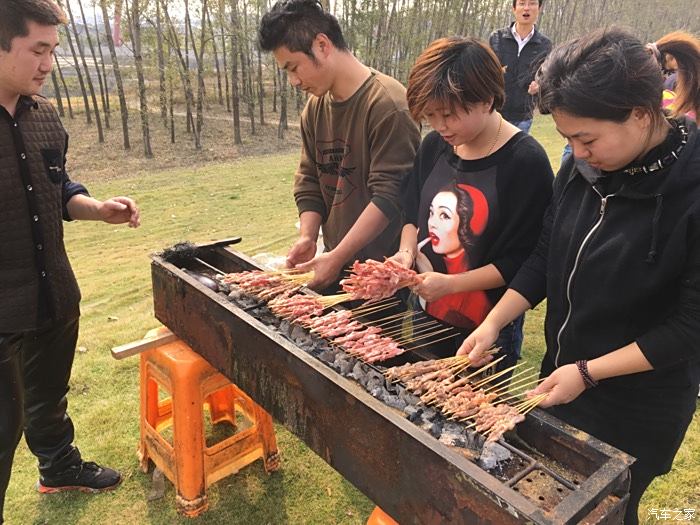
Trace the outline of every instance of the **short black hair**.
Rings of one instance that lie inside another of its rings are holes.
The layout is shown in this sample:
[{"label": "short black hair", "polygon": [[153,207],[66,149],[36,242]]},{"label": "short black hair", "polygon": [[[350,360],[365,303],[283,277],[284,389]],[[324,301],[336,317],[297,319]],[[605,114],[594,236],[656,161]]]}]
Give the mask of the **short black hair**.
[{"label": "short black hair", "polygon": [[562,44],[552,51],[539,70],[536,79],[539,85],[538,105],[541,113],[550,113],[555,110],[563,111],[573,116],[618,122],[625,122],[635,108],[641,108],[655,120],[662,118],[661,105],[662,101],[663,81],[661,70],[655,59],[647,52],[644,45],[627,30],[614,26],[608,29],[600,29],[581,37]]},{"label": "short black hair", "polygon": [[61,8],[52,0],[0,0],[0,10],[2,14],[0,18],[0,48],[10,52],[12,40],[17,37],[22,37],[28,35],[27,21],[30,20],[42,25],[55,26],[65,24],[67,21]]},{"label": "short black hair", "polygon": [[504,75],[499,59],[486,43],[472,37],[449,37],[435,40],[418,57],[409,74],[407,92],[407,101],[411,115],[419,123],[427,105],[434,101],[444,102],[448,107],[462,107],[469,111],[471,105],[481,102],[492,102],[491,111],[501,109],[505,100],[505,88]]},{"label": "short black hair", "polygon": [[[518,0],[513,0],[512,3],[512,7],[515,8]],[[544,0],[538,0],[538,4],[540,8],[544,2]]]},{"label": "short black hair", "polygon": [[279,0],[262,18],[258,32],[258,40],[261,49],[265,51],[273,51],[283,46],[287,47],[291,52],[302,52],[313,58],[312,47],[313,42],[318,34],[325,34],[337,49],[344,51],[349,49],[337,20],[333,15],[326,11],[318,0]]}]

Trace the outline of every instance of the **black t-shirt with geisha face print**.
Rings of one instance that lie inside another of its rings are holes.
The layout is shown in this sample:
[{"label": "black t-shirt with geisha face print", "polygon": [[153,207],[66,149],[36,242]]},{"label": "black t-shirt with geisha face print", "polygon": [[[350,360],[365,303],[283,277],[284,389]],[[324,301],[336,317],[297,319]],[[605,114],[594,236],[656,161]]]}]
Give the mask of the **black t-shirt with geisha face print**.
[{"label": "black t-shirt with geisha face print", "polygon": [[[466,161],[455,155],[450,147],[436,133],[430,133],[423,142],[404,193],[407,221],[418,228],[419,255],[417,259],[418,272],[432,271],[454,274],[494,264],[506,281],[510,280],[537,242],[543,214],[550,198],[553,175],[544,150],[531,136],[519,133],[492,155],[482,159]],[[470,329],[478,325],[505,291],[504,287],[498,289],[448,295],[424,306],[428,313],[455,326]]]}]

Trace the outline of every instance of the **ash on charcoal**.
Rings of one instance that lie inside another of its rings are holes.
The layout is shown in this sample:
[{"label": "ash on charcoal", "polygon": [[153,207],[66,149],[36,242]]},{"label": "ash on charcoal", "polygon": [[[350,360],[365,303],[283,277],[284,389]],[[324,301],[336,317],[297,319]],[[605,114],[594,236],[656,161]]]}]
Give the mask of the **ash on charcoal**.
[{"label": "ash on charcoal", "polygon": [[289,337],[292,329],[294,327],[288,321],[284,320],[283,319],[280,323],[279,328],[280,332],[287,337]]},{"label": "ash on charcoal", "polygon": [[370,373],[367,377],[368,377],[365,387],[370,392],[376,390],[374,389],[379,389],[380,393],[385,391],[384,385],[384,381],[383,377],[378,378]]},{"label": "ash on charcoal", "polygon": [[422,412],[422,409],[413,405],[409,404],[404,407],[403,411],[409,421],[414,422],[414,423],[418,421]]},{"label": "ash on charcoal", "polygon": [[398,410],[402,410],[406,407],[406,403],[402,401],[400,397],[396,395],[392,395],[383,389],[382,394],[379,398],[387,405]]},{"label": "ash on charcoal", "polygon": [[483,447],[478,461],[480,466],[485,469],[488,470],[494,469],[499,463],[510,459],[512,456],[510,451],[496,442],[486,442]]},{"label": "ash on charcoal", "polygon": [[364,365],[358,360],[353,368],[351,376],[359,382],[362,386],[366,385],[369,378],[367,372],[368,366]]},{"label": "ash on charcoal", "polygon": [[411,405],[417,405],[420,403],[420,399],[405,389],[399,390],[399,396],[406,404]]},{"label": "ash on charcoal", "polygon": [[347,376],[352,370],[354,364],[352,359],[348,355],[343,352],[338,352],[334,362],[334,366],[343,376]]},{"label": "ash on charcoal", "polygon": [[318,355],[318,358],[324,362],[329,364],[334,362],[336,356],[334,351],[330,350],[325,350]]},{"label": "ash on charcoal", "polygon": [[290,334],[290,338],[297,344],[301,346],[306,346],[312,344],[312,340],[307,331],[302,327],[298,325],[293,325]]},{"label": "ash on charcoal", "polygon": [[[383,387],[379,386],[375,386],[373,387],[368,389],[371,395],[376,398],[380,398],[384,391]],[[369,384],[368,382],[368,386],[369,388]]]},{"label": "ash on charcoal", "polygon": [[442,429],[439,423],[423,419],[420,425],[422,429],[427,431],[434,437],[439,438]]},{"label": "ash on charcoal", "polygon": [[450,446],[465,447],[468,442],[463,430],[463,426],[448,422],[443,427],[439,440],[443,443]]},{"label": "ash on charcoal", "polygon": [[422,415],[423,419],[428,420],[434,420],[438,414],[437,411],[429,407],[425,407],[425,408]]}]

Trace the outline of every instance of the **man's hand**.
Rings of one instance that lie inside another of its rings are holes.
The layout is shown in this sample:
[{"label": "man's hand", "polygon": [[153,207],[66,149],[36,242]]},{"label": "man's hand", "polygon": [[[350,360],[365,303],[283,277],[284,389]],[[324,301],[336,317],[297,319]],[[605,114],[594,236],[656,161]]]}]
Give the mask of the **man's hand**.
[{"label": "man's hand", "polygon": [[568,364],[558,368],[539,385],[534,389],[528,392],[527,396],[531,398],[539,394],[548,393],[547,397],[537,406],[544,408],[556,405],[569,403],[578,397],[585,389],[585,384],[577,367],[575,364]]},{"label": "man's hand", "polygon": [[343,267],[344,261],[339,261],[332,251],[330,252],[325,252],[317,256],[310,261],[294,266],[299,270],[305,272],[314,271],[314,278],[307,286],[315,290],[322,290],[332,284],[338,277]]},{"label": "man's hand", "polygon": [[535,81],[533,81],[529,84],[528,89],[528,94],[533,96],[537,94],[539,91],[539,84]]},{"label": "man's hand", "polygon": [[458,350],[456,355],[468,355],[470,362],[470,366],[479,367],[484,365],[494,358],[490,355],[486,355],[486,351],[490,349],[496,341],[500,332],[499,328],[485,320],[479,327],[478,327],[467,337]]},{"label": "man's hand", "polygon": [[452,276],[436,272],[426,272],[418,276],[421,282],[411,290],[428,302],[435,301],[451,293],[454,293],[454,288]]},{"label": "man's hand", "polygon": [[98,213],[100,220],[110,224],[117,224],[128,223],[130,228],[137,228],[140,224],[140,211],[134,200],[126,197],[114,197],[104,201],[98,206]]},{"label": "man's hand", "polygon": [[286,266],[293,269],[297,264],[305,263],[313,259],[316,253],[317,247],[316,241],[307,237],[300,237],[290,249],[287,255]]}]

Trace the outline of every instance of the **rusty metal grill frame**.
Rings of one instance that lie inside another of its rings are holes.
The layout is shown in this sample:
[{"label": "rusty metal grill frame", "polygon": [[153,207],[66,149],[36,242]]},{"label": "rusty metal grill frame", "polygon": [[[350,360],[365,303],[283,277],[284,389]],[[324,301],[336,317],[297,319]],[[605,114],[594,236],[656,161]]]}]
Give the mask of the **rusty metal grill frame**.
[{"label": "rusty metal grill frame", "polygon": [[[501,481],[374,398],[359,385],[346,379],[249,314],[256,306],[243,309],[204,286],[180,268],[203,269],[194,261],[168,262],[158,255],[151,258],[155,316],[304,442],[336,470],[400,523],[525,523],[558,524],[619,522],[626,500],[629,467],[633,458],[537,409],[518,426],[518,436],[535,451],[575,472],[582,478],[578,484],[567,479],[549,465],[506,441],[500,443],[528,465],[507,481]],[[534,471],[542,471],[570,491],[553,509],[546,510],[515,490],[517,484]],[[198,246],[197,256],[207,264],[227,272],[255,269],[259,267],[250,257],[214,244]]]}]

